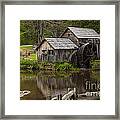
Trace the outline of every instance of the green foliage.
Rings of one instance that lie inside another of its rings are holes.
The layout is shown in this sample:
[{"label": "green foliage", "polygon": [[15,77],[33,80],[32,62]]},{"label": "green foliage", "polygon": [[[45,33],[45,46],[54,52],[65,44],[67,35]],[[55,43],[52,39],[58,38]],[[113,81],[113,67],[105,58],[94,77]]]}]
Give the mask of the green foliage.
[{"label": "green foliage", "polygon": [[30,52],[30,55],[26,57],[27,56],[23,57],[22,55],[20,56],[22,60],[22,57],[24,59],[33,60],[37,60],[36,54],[34,50],[33,49],[33,45],[24,45],[20,46],[21,55],[22,54],[24,54],[24,52],[28,51],[26,52]]},{"label": "green foliage", "polygon": [[91,60],[90,65],[92,69],[100,69],[100,60]]},{"label": "green foliage", "polygon": [[71,70],[69,71],[79,70],[79,68],[76,68],[71,64],[67,62],[59,62],[61,63],[58,62],[56,63],[55,64],[55,70],[60,71],[67,71]]},{"label": "green foliage", "polygon": [[36,60],[36,54],[31,54],[30,59],[35,60]]},{"label": "green foliage", "polygon": [[[93,29],[98,33],[100,33],[100,21],[98,20],[21,20],[20,23],[20,43],[21,45],[32,44],[38,43],[38,39],[40,35],[41,36],[44,38],[49,37],[58,37],[64,32],[67,27],[71,26],[85,28],[89,28]],[[43,31],[39,31],[41,30],[41,27]]]},{"label": "green foliage", "polygon": [[39,62],[39,66],[40,70],[50,70],[54,71],[55,70],[54,65],[54,63],[50,63],[47,61],[43,61],[45,62]]},{"label": "green foliage", "polygon": [[23,45],[19,47],[21,48],[19,49],[23,49],[32,50],[33,46],[34,45]]},{"label": "green foliage", "polygon": [[20,64],[20,69],[23,70],[31,70],[29,71],[34,70],[44,70],[59,71],[79,71],[80,69],[75,67],[71,64],[66,62],[58,62],[54,63],[44,62],[39,62],[39,63],[36,61],[35,60],[21,59]]},{"label": "green foliage", "polygon": [[36,21],[34,20],[21,20],[20,23],[20,45],[33,44],[34,44],[34,40],[35,42],[37,38],[37,33],[36,35],[37,31],[36,26],[37,28],[36,23]]},{"label": "green foliage", "polygon": [[23,70],[31,70],[29,71],[33,70],[31,71],[38,70],[39,70],[39,66],[37,61],[34,60],[22,59],[20,61],[20,69]]}]

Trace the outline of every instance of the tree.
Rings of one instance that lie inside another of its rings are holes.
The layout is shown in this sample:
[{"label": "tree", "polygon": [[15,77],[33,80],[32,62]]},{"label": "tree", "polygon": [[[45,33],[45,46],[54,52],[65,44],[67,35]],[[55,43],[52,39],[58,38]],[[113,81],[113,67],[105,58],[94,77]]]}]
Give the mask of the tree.
[{"label": "tree", "polygon": [[85,28],[90,28],[94,29],[97,33],[100,33],[100,21],[98,20],[21,20],[20,23],[20,43],[21,45],[30,44],[35,44],[39,43],[46,37],[59,37],[65,30],[68,26],[71,26]]}]

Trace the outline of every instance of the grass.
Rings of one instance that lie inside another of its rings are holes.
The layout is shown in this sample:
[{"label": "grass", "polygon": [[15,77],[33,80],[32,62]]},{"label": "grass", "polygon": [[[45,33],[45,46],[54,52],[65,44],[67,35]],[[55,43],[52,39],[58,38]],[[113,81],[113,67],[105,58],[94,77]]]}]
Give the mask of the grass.
[{"label": "grass", "polygon": [[67,62],[59,62],[55,63],[55,69],[58,71],[76,71],[81,69],[75,67],[71,64]]},{"label": "grass", "polygon": [[30,59],[35,60],[37,60],[36,54],[34,52],[32,55],[31,53]]},{"label": "grass", "polygon": [[[35,51],[33,49],[33,45],[22,45],[21,47],[20,45],[20,50],[21,54],[20,59],[20,68],[21,70],[25,70],[32,71],[40,69],[39,68],[37,60]],[[27,54],[30,53],[29,55]]]},{"label": "grass", "polygon": [[92,60],[90,63],[92,69],[100,69],[100,60]]},{"label": "grass", "polygon": [[20,49],[28,49],[32,50],[33,45],[24,45],[20,46]]},{"label": "grass", "polygon": [[21,59],[20,62],[20,70],[24,70],[33,71],[39,70],[39,66],[37,60],[33,60],[25,59]]},{"label": "grass", "polygon": [[33,45],[23,45],[21,46],[20,47],[20,51],[23,53],[26,51],[31,53],[30,56],[24,57],[21,56],[21,59],[33,60],[37,60],[36,54],[33,50]]},{"label": "grass", "polygon": [[47,70],[60,71],[79,71],[80,69],[81,68],[77,68],[71,64],[67,62],[60,62],[50,63],[46,61],[47,62],[39,62],[39,66],[40,70]]},{"label": "grass", "polygon": [[44,70],[59,71],[67,71],[65,72],[70,71],[80,71],[80,68],[77,68],[75,67],[71,64],[67,62],[62,62],[58,63],[60,62],[55,63],[43,62],[38,62],[37,60],[25,59],[20,59],[20,70],[25,70],[29,71],[33,72],[31,71],[42,70],[40,71]]},{"label": "grass", "polygon": [[[30,55],[21,56],[20,59],[21,63],[20,66],[21,64],[21,69],[26,69],[24,68],[29,69],[34,69],[32,68],[37,69],[39,68],[41,70],[48,70],[63,71],[79,71],[80,69],[81,68],[77,68],[73,65],[67,62],[57,62],[53,63],[45,62],[40,62],[38,63],[35,51],[33,49],[33,45],[24,45],[20,46],[20,49],[22,53],[26,53],[26,55],[29,51],[30,53]],[[92,69],[100,69],[100,60],[92,60],[90,63]],[[29,63],[30,63],[30,65],[26,64]]]}]

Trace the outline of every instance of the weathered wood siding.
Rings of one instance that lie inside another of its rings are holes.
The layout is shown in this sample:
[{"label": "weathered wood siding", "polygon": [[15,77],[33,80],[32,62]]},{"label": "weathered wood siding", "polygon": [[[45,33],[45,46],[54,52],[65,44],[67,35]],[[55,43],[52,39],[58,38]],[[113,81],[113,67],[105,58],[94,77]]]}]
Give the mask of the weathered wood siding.
[{"label": "weathered wood siding", "polygon": [[71,40],[77,45],[79,45],[79,42],[77,37],[68,29],[61,37],[65,38],[63,37],[68,38]]},{"label": "weathered wood siding", "polygon": [[69,29],[60,37],[65,37],[71,39],[76,45],[80,46],[88,42],[89,40],[89,38],[77,38]]},{"label": "weathered wood siding", "polygon": [[42,50],[53,50],[53,48],[46,42],[48,41],[44,41],[40,48],[39,49],[39,54],[42,54]]},{"label": "weathered wood siding", "polygon": [[68,61],[69,57],[72,53],[74,50],[64,50],[58,49],[60,50],[55,50],[46,42],[48,41],[44,41],[38,50],[38,57],[40,61],[49,61],[53,62],[58,61]]},{"label": "weathered wood siding", "polygon": [[69,29],[60,37],[65,37],[71,39],[75,44],[79,46],[83,45],[83,43],[87,43],[88,41],[88,39],[84,38],[77,38]]},{"label": "weathered wood siding", "polygon": [[70,56],[74,50],[55,50],[56,60],[57,61],[68,61],[68,60]]},{"label": "weathered wood siding", "polygon": [[[99,42],[95,42],[95,43],[100,44],[100,43],[100,39],[96,38],[78,38],[70,31],[72,30],[67,29],[66,32],[60,37],[63,37],[71,39],[76,45],[80,46],[91,41],[93,42],[94,41],[99,41]],[[98,46],[99,46],[99,45],[98,44]]]},{"label": "weathered wood siding", "polygon": [[44,41],[40,47],[38,51],[38,54],[39,60],[44,61],[44,60],[48,60],[49,59],[48,52],[48,51],[52,50],[51,51],[55,50],[46,42],[48,41]]}]

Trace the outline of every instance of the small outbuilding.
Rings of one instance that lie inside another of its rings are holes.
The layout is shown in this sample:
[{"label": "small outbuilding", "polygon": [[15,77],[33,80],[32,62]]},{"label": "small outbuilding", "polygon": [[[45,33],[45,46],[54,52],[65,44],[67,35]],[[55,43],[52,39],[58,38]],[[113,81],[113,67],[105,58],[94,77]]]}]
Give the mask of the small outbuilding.
[{"label": "small outbuilding", "polygon": [[41,61],[47,61],[51,62],[60,61],[68,61],[69,57],[74,51],[78,49],[78,46],[72,42],[69,38],[45,38],[40,44],[37,48],[36,50],[37,50],[38,59]]}]

